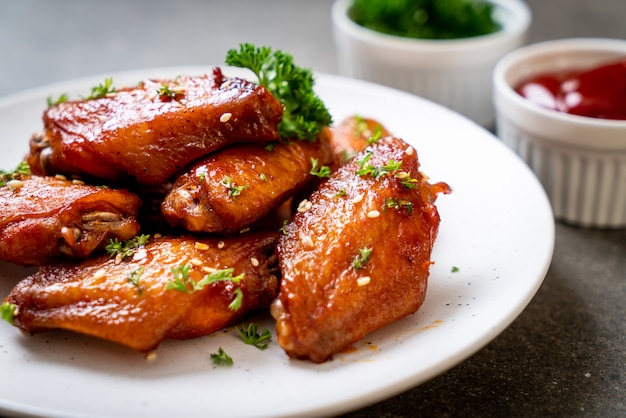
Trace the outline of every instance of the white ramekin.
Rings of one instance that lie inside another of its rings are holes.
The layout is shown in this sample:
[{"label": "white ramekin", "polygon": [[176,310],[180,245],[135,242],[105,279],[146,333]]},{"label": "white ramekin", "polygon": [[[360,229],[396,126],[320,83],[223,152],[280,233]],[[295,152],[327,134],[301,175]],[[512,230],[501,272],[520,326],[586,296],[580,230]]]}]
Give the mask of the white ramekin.
[{"label": "white ramekin", "polygon": [[564,39],[538,43],[521,48],[505,56],[497,65],[494,71],[494,101],[497,115],[496,128],[497,135],[526,161],[539,178],[550,198],[556,219],[580,226],[604,228],[626,228],[626,121],[601,119],[572,115],[544,108],[531,102],[515,92],[514,88],[522,81],[539,73],[590,68],[626,56],[626,40],[610,39]]},{"label": "white ramekin", "polygon": [[494,112],[492,100],[492,73],[496,63],[502,56],[523,44],[531,19],[531,12],[524,2],[517,0],[486,0],[496,6],[495,14],[503,29],[492,34],[455,40],[426,40],[406,38],[379,33],[356,24],[347,14],[353,0],[336,0],[332,8],[332,17],[339,70],[344,75],[390,86],[410,92],[448,107],[487,127],[492,127],[494,120]]}]

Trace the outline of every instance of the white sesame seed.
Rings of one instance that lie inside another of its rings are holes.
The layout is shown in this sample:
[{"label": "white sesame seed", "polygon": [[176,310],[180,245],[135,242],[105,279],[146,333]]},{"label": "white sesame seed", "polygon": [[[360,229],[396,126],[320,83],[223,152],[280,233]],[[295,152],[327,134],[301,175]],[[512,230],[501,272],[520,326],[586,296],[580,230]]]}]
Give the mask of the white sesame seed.
[{"label": "white sesame seed", "polygon": [[99,280],[105,277],[106,275],[106,270],[102,269],[98,269],[94,274],[93,277],[95,280]]},{"label": "white sesame seed", "polygon": [[193,259],[191,259],[190,262],[191,264],[198,267],[202,265],[203,263],[203,261],[195,258]]},{"label": "white sesame seed", "polygon": [[301,233],[300,234],[300,239],[304,246],[310,248],[314,248],[314,243],[312,239],[309,235],[305,235]]},{"label": "white sesame seed", "polygon": [[117,265],[121,263],[123,259],[122,254],[118,253],[115,258],[115,264]]},{"label": "white sesame seed", "polygon": [[312,207],[312,202],[306,199],[305,199],[301,201],[298,206],[297,211],[301,213],[305,212],[311,209]]},{"label": "white sesame seed", "polygon": [[258,267],[259,265],[260,264],[258,259],[254,257],[250,258],[250,260],[251,264],[255,267]]},{"label": "white sesame seed", "polygon": [[358,286],[362,286],[366,285],[370,283],[371,279],[369,276],[365,276],[357,279],[357,282]]},{"label": "white sesame seed", "polygon": [[8,181],[6,184],[10,189],[17,190],[23,187],[24,186],[24,182],[20,180],[13,179],[13,180]]},{"label": "white sesame seed", "polygon": [[158,233],[155,233],[153,236],[154,239],[157,239],[162,237],[162,234]]},{"label": "white sesame seed", "polygon": [[73,179],[72,182],[75,185],[83,185],[85,184],[84,181],[77,179]]},{"label": "white sesame seed", "polygon": [[368,211],[367,216],[369,218],[376,218],[380,216],[380,212],[377,210],[373,210],[369,212]]},{"label": "white sesame seed", "polygon": [[153,361],[157,358],[157,354],[156,351],[150,351],[150,352],[146,354],[145,359],[148,361]]},{"label": "white sesame seed", "polygon": [[356,196],[350,201],[354,204],[356,204],[362,201],[364,197],[364,195],[362,194],[360,194]]},{"label": "white sesame seed", "polygon": [[213,267],[205,266],[204,265],[201,269],[205,272],[208,273],[212,273],[216,271],[217,269]]},{"label": "white sesame seed", "polygon": [[405,153],[410,156],[414,154],[414,148],[411,146],[410,146],[405,149]]},{"label": "white sesame seed", "polygon": [[242,234],[246,233],[250,231],[250,228],[248,227],[246,228],[244,228],[239,231],[240,234]]},{"label": "white sesame seed", "polygon": [[67,180],[67,177],[63,175],[59,174],[54,175],[55,179],[65,181]]},{"label": "white sesame seed", "polygon": [[195,242],[194,246],[196,250],[204,251],[209,249],[209,247],[207,244],[200,242]]},{"label": "white sesame seed", "polygon": [[224,123],[228,122],[231,118],[232,117],[232,113],[227,112],[227,113],[222,114],[220,118],[220,122]]},{"label": "white sesame seed", "polygon": [[225,245],[224,241],[219,241],[217,245],[218,250],[219,249],[223,249]]},{"label": "white sesame seed", "polygon": [[399,179],[404,179],[408,177],[409,177],[409,173],[404,171],[402,171],[395,174],[395,177]]}]

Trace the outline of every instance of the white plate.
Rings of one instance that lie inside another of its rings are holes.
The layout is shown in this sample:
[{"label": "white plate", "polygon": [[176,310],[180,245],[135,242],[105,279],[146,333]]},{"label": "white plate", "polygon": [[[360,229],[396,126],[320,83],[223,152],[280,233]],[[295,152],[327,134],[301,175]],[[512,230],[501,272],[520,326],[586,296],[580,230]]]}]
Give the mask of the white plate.
[{"label": "white plate", "polygon": [[[526,165],[491,134],[461,116],[425,100],[384,87],[329,75],[318,75],[316,88],[337,121],[352,114],[374,117],[417,148],[424,172],[434,181],[446,181],[454,191],[437,199],[442,220],[434,254],[426,301],[418,312],[368,336],[353,352],[337,355],[333,361],[320,365],[288,359],[274,340],[265,352],[242,343],[235,329],[194,340],[165,342],[158,348],[156,360],[150,361],[128,348],[63,331],[26,336],[4,322],[0,323],[0,412],[66,417],[79,416],[131,416],[135,417],[208,416],[260,417],[333,415],[356,409],[398,394],[430,379],[463,361],[496,337],[521,313],[539,288],[550,264],[554,243],[554,223],[551,208],[541,186]],[[0,168],[13,169],[26,153],[29,136],[41,128],[41,113],[46,105],[46,97],[69,93],[72,98],[88,94],[91,87],[104,81],[105,75],[37,89],[0,100],[1,147]],[[168,68],[113,75],[115,85],[133,84],[143,78],[207,72],[206,68]],[[15,283],[31,270],[0,263],[0,299],[7,295]],[[209,356],[221,347],[235,360],[232,367],[215,367]],[[261,325],[273,330],[273,322],[267,317],[260,317]]]}]

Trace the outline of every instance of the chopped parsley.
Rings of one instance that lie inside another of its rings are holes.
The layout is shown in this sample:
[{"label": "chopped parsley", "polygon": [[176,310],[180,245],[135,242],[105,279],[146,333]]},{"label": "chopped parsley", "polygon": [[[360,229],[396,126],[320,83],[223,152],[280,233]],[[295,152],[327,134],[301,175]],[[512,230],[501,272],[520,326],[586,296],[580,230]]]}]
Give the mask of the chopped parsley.
[{"label": "chopped parsley", "polygon": [[144,272],[144,266],[142,265],[135,269],[130,272],[127,278],[127,281],[136,287],[138,291],[138,293],[141,297],[143,290],[139,283],[141,276]]},{"label": "chopped parsley", "polygon": [[324,103],[313,91],[314,78],[311,70],[296,66],[291,55],[280,51],[274,51],[268,47],[257,47],[249,43],[240,44],[239,50],[232,49],[228,51],[225,61],[227,65],[250,69],[258,78],[258,84],[267,88],[283,105],[284,113],[281,121],[278,126],[279,133],[283,139],[305,139],[314,142],[324,128],[332,123],[332,118]]},{"label": "chopped parsley", "polygon": [[455,266],[454,265],[451,269],[451,272],[454,273],[458,272],[460,271],[459,267]]},{"label": "chopped parsley", "polygon": [[232,358],[220,347],[217,353],[214,353],[210,355],[211,358],[214,364],[221,366],[232,366],[234,362]]},{"label": "chopped parsley", "polygon": [[393,198],[385,198],[385,202],[382,206],[383,211],[388,208],[395,209],[406,208],[408,213],[413,213],[413,203],[409,201],[401,199]]},{"label": "chopped parsley", "polygon": [[150,235],[146,234],[142,234],[135,237],[131,239],[121,242],[117,238],[111,239],[109,243],[105,248],[110,257],[118,256],[124,261],[131,259],[135,252],[138,248],[146,245],[149,240]]},{"label": "chopped parsley", "polygon": [[7,322],[12,325],[14,324],[14,319],[16,315],[18,310],[18,306],[9,302],[4,302],[0,307],[0,317]]},{"label": "chopped parsley", "polygon": [[310,159],[312,167],[310,171],[310,174],[316,176],[320,178],[327,178],[331,176],[331,170],[329,166],[319,166],[319,162],[318,159],[311,157]]},{"label": "chopped parsley", "polygon": [[265,328],[259,335],[258,331],[258,327],[255,323],[250,323],[247,327],[243,325],[237,328],[237,330],[241,336],[245,344],[252,345],[261,350],[267,349],[269,344],[271,340],[271,334],[269,330]]},{"label": "chopped parsley", "polygon": [[369,261],[372,251],[372,249],[367,247],[363,247],[365,248],[359,249],[359,254],[354,257],[353,264],[355,271],[357,271],[365,267],[365,264]]},{"label": "chopped parsley", "polygon": [[113,85],[113,79],[109,77],[105,79],[103,83],[91,88],[91,94],[85,98],[88,100],[102,98],[117,91]]},{"label": "chopped parsley", "polygon": [[368,150],[363,158],[357,161],[359,167],[355,173],[359,175],[364,176],[368,175],[375,179],[379,178],[387,174],[400,169],[402,165],[402,161],[395,161],[394,159],[390,159],[387,164],[377,167],[369,163],[369,161],[374,153]]},{"label": "chopped parsley", "polygon": [[19,180],[24,176],[31,175],[30,165],[25,161],[21,161],[15,169],[11,171],[4,171],[0,170],[0,187],[4,187],[9,181],[14,180]]},{"label": "chopped parsley", "polygon": [[220,183],[226,188],[228,192],[228,196],[232,198],[234,200],[235,197],[239,196],[242,192],[244,190],[250,186],[247,185],[237,186],[234,182],[232,178],[228,176],[225,176]]},{"label": "chopped parsley", "polygon": [[175,100],[180,98],[184,96],[184,90],[181,88],[170,88],[168,84],[163,84],[157,91],[157,93],[161,99],[170,100]]},{"label": "chopped parsley", "polygon": [[51,107],[59,104],[67,102],[69,99],[69,95],[66,93],[62,93],[57,99],[53,99],[52,96],[48,96],[46,100],[47,104],[47,107]]}]

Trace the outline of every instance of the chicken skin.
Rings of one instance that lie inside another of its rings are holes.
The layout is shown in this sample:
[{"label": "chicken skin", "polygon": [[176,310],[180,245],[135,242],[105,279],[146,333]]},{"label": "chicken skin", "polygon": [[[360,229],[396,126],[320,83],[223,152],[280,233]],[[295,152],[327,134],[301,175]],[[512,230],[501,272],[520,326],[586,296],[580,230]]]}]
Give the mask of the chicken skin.
[{"label": "chicken skin", "polygon": [[283,106],[265,88],[239,78],[227,78],[218,67],[211,74],[197,77],[182,76],[172,80],[147,80],[132,88],[121,88],[98,97],[56,104],[48,108],[43,115],[44,131],[31,139],[28,161],[34,174],[44,175],[63,174],[77,174],[109,181],[118,181],[133,178],[143,185],[157,185],[165,182],[176,172],[195,160],[215,150],[236,142],[277,140],[279,136],[277,126],[283,115]]},{"label": "chicken skin", "polygon": [[91,186],[64,179],[29,175],[12,181],[0,188],[0,259],[23,265],[39,265],[66,258],[75,259],[83,259],[95,252],[103,249],[110,239],[126,240],[134,236],[139,232],[140,226],[136,219],[141,203],[138,197],[127,191]]},{"label": "chicken skin", "polygon": [[364,149],[371,141],[383,137],[392,135],[379,121],[371,118],[364,118],[357,115],[353,115],[344,119],[336,126],[332,128],[331,143],[338,162],[342,164],[348,161],[358,152]]},{"label": "chicken skin", "polygon": [[290,357],[323,362],[369,333],[416,311],[424,300],[431,262],[430,257],[440,219],[434,202],[438,194],[450,192],[446,183],[429,184],[420,172],[416,151],[401,139],[386,136],[370,145],[338,170],[311,195],[307,211],[297,212],[278,241],[277,249],[282,275],[280,294],[270,309],[276,321],[277,341]]},{"label": "chicken skin", "polygon": [[317,179],[310,171],[334,164],[334,156],[330,145],[328,128],[315,142],[303,141],[280,142],[269,144],[250,144],[233,146],[212,154],[193,166],[178,177],[162,205],[162,212],[171,225],[181,225],[189,231],[200,231],[223,234],[234,234],[265,217],[309,183]]},{"label": "chicken skin", "polygon": [[165,338],[186,339],[205,335],[237,322],[252,310],[266,308],[278,293],[277,260],[274,254],[276,233],[260,232],[221,240],[188,236],[153,238],[143,245],[135,246],[132,253],[122,258],[104,256],[75,264],[66,263],[40,267],[38,271],[18,283],[4,302],[6,306],[13,306],[14,325],[30,333],[40,332],[52,329],[65,329],[101,338],[125,345],[141,352],[153,351]]}]

